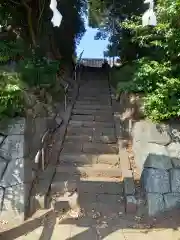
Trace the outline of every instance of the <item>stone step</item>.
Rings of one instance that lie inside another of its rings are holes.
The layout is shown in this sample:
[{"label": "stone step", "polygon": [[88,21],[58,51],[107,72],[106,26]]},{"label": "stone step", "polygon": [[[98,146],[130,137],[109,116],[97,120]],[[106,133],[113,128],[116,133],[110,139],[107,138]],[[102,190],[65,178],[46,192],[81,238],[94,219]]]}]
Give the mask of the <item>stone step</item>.
[{"label": "stone step", "polygon": [[114,118],[113,114],[107,114],[106,112],[106,116],[103,112],[103,114],[98,114],[98,112],[96,116],[95,114],[95,121],[102,122],[114,122]]},{"label": "stone step", "polygon": [[61,154],[59,158],[59,159],[60,164],[66,163],[70,165],[78,165],[103,164],[107,164],[117,166],[121,163],[120,162],[119,155],[113,154],[95,154],[97,155],[91,154],[86,154],[80,153],[82,154],[75,154],[68,153],[64,154]]},{"label": "stone step", "polygon": [[93,110],[85,109],[87,110],[83,109],[80,109],[74,108],[72,112],[73,114],[80,115],[87,115],[102,116],[108,116],[106,115],[111,116],[113,115],[112,110],[110,110],[107,112],[108,111],[98,110]]},{"label": "stone step", "polygon": [[92,128],[84,127],[79,128],[79,127],[68,126],[67,129],[66,133],[68,134],[66,135],[73,136],[80,136],[84,135],[91,136],[93,135],[93,130]]},{"label": "stone step", "polygon": [[99,154],[118,154],[119,149],[118,148],[116,144],[107,144],[96,142],[98,143],[88,142],[82,142],[78,143],[74,142],[64,142],[63,148],[62,151],[64,153],[76,153],[80,154],[82,153]]},{"label": "stone step", "polygon": [[77,127],[82,127],[97,128],[114,128],[115,126],[113,122],[106,122],[90,121],[84,121],[74,120],[70,120],[69,123],[69,125]]},{"label": "stone step", "polygon": [[105,90],[99,89],[92,89],[87,86],[85,88],[81,88],[79,89],[79,93],[83,96],[93,96],[95,95],[96,97],[96,94],[100,96],[102,95],[106,95],[109,96],[110,92],[109,93],[109,89]]},{"label": "stone step", "polygon": [[72,192],[76,189],[78,190],[80,196],[82,193],[101,194],[117,194],[122,196],[123,194],[123,185],[119,178],[115,178],[95,177],[91,177],[83,178],[78,176],[74,177],[68,173],[56,173],[56,174],[51,185],[51,194],[62,195],[66,193],[67,191]]},{"label": "stone step", "polygon": [[114,128],[104,128],[96,127],[92,128],[88,127],[81,127],[81,128],[77,126],[72,126],[68,125],[66,133],[67,133],[67,136],[85,136],[83,135],[89,136],[91,140],[94,139],[96,139],[97,142],[100,142],[100,140],[105,139],[116,139],[116,133]]},{"label": "stone step", "polygon": [[94,100],[93,101],[89,100],[82,100],[84,101],[78,100],[77,99],[76,104],[81,105],[93,105],[91,106],[100,104],[101,106],[105,106],[110,105],[110,101],[107,101],[107,98],[106,101],[102,101]]},{"label": "stone step", "polygon": [[114,118],[113,115],[106,114],[98,115],[98,112],[97,115],[82,115],[74,114],[71,116],[71,120],[84,121],[90,121],[105,122],[114,122]]},{"label": "stone step", "polygon": [[110,144],[96,143],[92,143],[88,142],[83,144],[83,151],[84,153],[101,154],[118,154],[119,149],[118,148],[116,144]]},{"label": "stone step", "polygon": [[98,94],[95,96],[85,96],[79,95],[77,99],[78,100],[82,101],[86,100],[91,101],[97,101],[95,102],[99,101],[110,102],[110,97],[106,95],[104,96],[99,96]]},{"label": "stone step", "polygon": [[85,105],[86,104],[81,105],[83,104],[78,104],[76,103],[74,107],[76,109],[83,109],[87,110],[85,109],[89,110],[87,109],[92,110],[103,110],[107,111],[111,110],[111,105],[103,105],[99,104],[93,105],[89,104]]},{"label": "stone step", "polygon": [[115,178],[121,178],[121,171],[120,167],[112,166],[114,165],[102,164],[96,164],[77,166],[73,166],[69,164],[63,163],[65,164],[60,164],[56,166],[56,172],[59,173],[68,173],[74,176],[78,175],[77,176],[86,178],[87,177],[98,177]]},{"label": "stone step", "polygon": [[72,115],[71,118],[71,120],[78,121],[94,121],[95,120],[95,116],[89,115]]},{"label": "stone step", "polygon": [[114,143],[114,145],[117,141],[116,137],[114,136],[103,136],[99,135],[99,136],[86,135],[80,134],[82,135],[66,135],[65,140],[67,142],[74,142],[72,141],[81,143],[84,142],[88,142],[97,143],[110,144]]}]

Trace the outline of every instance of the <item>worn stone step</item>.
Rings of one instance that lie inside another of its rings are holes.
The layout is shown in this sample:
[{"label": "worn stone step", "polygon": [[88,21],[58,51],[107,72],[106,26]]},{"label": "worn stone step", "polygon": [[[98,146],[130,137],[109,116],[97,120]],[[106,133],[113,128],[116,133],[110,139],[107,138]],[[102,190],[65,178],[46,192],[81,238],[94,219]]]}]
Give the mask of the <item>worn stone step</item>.
[{"label": "worn stone step", "polygon": [[99,110],[94,110],[84,109],[80,109],[74,108],[72,112],[73,114],[80,115],[91,115],[100,116],[104,116],[109,115],[107,116],[112,116],[112,110],[107,111]]},{"label": "worn stone step", "polygon": [[66,135],[65,140],[67,142],[81,142],[79,143],[88,142],[92,142],[93,140],[93,139],[92,135],[81,134],[79,135]]},{"label": "worn stone step", "polygon": [[93,135],[93,130],[92,128],[84,127],[79,128],[79,127],[72,126],[68,126],[66,131],[67,135],[72,136],[80,136],[84,135],[91,136]]},{"label": "worn stone step", "polygon": [[93,177],[81,178],[78,176],[74,177],[68,173],[56,173],[56,174],[51,185],[51,194],[54,195],[52,194],[60,195],[65,193],[68,191],[70,192],[76,190],[74,189],[78,189],[79,197],[82,193],[101,194],[117,194],[122,196],[123,194],[123,186],[122,182],[120,182],[119,178],[113,178],[97,177]]},{"label": "worn stone step", "polygon": [[89,91],[89,88],[88,90],[86,86],[86,89],[80,89],[79,91],[79,95],[82,97],[87,97],[85,98],[90,97],[100,97],[98,98],[106,97],[106,98],[110,96],[110,93],[108,92],[101,92],[101,89],[97,89],[96,91]]},{"label": "worn stone step", "polygon": [[85,85],[83,86],[81,86],[80,89],[81,90],[84,92],[85,89],[86,91],[88,86],[88,92],[93,92],[91,93],[95,92],[99,92],[98,91],[101,93],[109,93],[109,88],[108,87],[104,87],[104,85],[102,89],[101,86],[101,84],[99,87],[94,85],[94,86],[89,85],[91,86]]},{"label": "worn stone step", "polygon": [[100,136],[95,136],[83,134],[79,135],[66,135],[65,140],[65,141],[70,142],[86,142],[98,143],[102,143],[106,144],[105,143],[109,144],[116,143],[117,141],[117,140],[115,136],[106,136],[98,135]]},{"label": "worn stone step", "polygon": [[97,105],[93,104],[95,105],[87,104],[88,105],[83,104],[85,105],[79,104],[76,103],[74,107],[74,108],[79,109],[83,109],[87,110],[85,109],[89,110],[87,109],[92,110],[103,110],[107,111],[111,110],[111,106],[109,105],[104,105],[98,104],[100,105],[96,104]]},{"label": "worn stone step", "polygon": [[105,135],[107,136],[103,135],[105,136],[101,135],[103,136],[99,135],[100,136],[96,135],[93,135],[92,140],[92,142],[99,143],[104,143],[105,145],[105,143],[109,144],[113,144],[117,143],[117,138],[113,135]]},{"label": "worn stone step", "polygon": [[66,163],[70,165],[79,165],[96,164],[107,164],[117,166],[121,163],[120,162],[119,155],[113,154],[95,154],[97,155],[91,154],[86,154],[80,153],[82,154],[75,154],[68,153],[64,154],[60,154],[59,161],[60,165],[62,163]]},{"label": "worn stone step", "polygon": [[79,95],[77,99],[78,100],[82,101],[86,100],[91,101],[99,101],[106,102],[110,102],[110,97],[105,95],[106,96],[99,96],[98,94],[95,96],[85,96]]},{"label": "worn stone step", "polygon": [[80,101],[82,100],[77,100],[76,103],[78,105],[83,105],[81,106],[86,105],[96,105],[100,104],[101,106],[105,106],[110,105],[111,107],[110,103],[110,99],[109,102],[106,98],[106,101],[95,100],[91,101],[92,100],[86,100]]},{"label": "worn stone step", "polygon": [[95,116],[89,115],[72,115],[71,118],[71,120],[78,121],[94,121],[95,120]]},{"label": "worn stone step", "polygon": [[83,146],[82,150],[84,153],[99,154],[118,154],[119,149],[118,148],[116,144],[110,144],[96,143],[86,142],[88,143],[84,143]]},{"label": "worn stone step", "polygon": [[[71,125],[69,124],[67,128],[67,133],[71,132],[75,132],[74,131],[80,134],[82,133],[85,134],[89,134],[91,131],[91,133],[93,132],[96,136],[96,134],[99,135],[115,135],[116,132],[114,127],[106,127],[107,122],[102,122],[105,123],[105,125],[104,126],[100,124],[101,122],[99,122],[99,125],[89,126],[79,126],[79,124],[75,125]],[[75,134],[73,135],[77,135],[79,134]]]},{"label": "worn stone step", "polygon": [[64,153],[78,153],[78,154],[82,152],[83,148],[83,143],[73,142],[67,142],[65,141],[63,145],[63,148],[61,152]]},{"label": "worn stone step", "polygon": [[84,121],[74,120],[70,120],[69,123],[69,125],[73,126],[82,127],[97,128],[101,127],[104,128],[104,127],[109,128],[114,128],[115,126],[113,122],[105,122],[89,121]]},{"label": "worn stone step", "polygon": [[105,122],[114,122],[114,118],[112,114],[108,115],[110,114],[106,114],[98,115],[98,112],[97,115],[82,115],[74,114],[71,116],[71,120],[84,121],[90,121]]},{"label": "worn stone step", "polygon": [[78,166],[74,166],[67,164],[59,164],[58,166],[57,164],[56,171],[58,173],[68,173],[72,175],[76,175],[80,177],[99,177],[116,178],[120,178],[121,176],[121,171],[120,167],[112,166],[114,165],[100,164],[95,164]]},{"label": "worn stone step", "polygon": [[114,122],[114,116],[111,114],[106,114],[106,116],[103,112],[103,114],[98,114],[98,112],[96,116],[95,114],[95,121],[102,122]]},{"label": "worn stone step", "polygon": [[87,97],[96,96],[94,97],[98,96],[100,97],[103,96],[108,96],[109,98],[110,94],[109,90],[105,91],[103,91],[100,89],[93,90],[93,91],[87,87],[84,89],[80,89],[79,92],[80,96],[85,96],[85,97],[89,96]]}]

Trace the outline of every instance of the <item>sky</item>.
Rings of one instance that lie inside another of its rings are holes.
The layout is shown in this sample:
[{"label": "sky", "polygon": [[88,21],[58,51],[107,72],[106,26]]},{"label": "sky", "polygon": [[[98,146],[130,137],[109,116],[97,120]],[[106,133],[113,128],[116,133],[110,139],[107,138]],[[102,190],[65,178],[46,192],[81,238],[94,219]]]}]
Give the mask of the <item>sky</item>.
[{"label": "sky", "polygon": [[97,29],[95,29],[88,27],[88,22],[86,19],[85,24],[86,28],[86,32],[81,40],[80,44],[77,47],[77,55],[79,56],[82,51],[84,50],[83,56],[81,57],[86,58],[102,58],[104,57],[103,53],[105,49],[106,51],[106,47],[108,43],[108,40],[94,40],[94,36],[96,35],[97,31]]}]

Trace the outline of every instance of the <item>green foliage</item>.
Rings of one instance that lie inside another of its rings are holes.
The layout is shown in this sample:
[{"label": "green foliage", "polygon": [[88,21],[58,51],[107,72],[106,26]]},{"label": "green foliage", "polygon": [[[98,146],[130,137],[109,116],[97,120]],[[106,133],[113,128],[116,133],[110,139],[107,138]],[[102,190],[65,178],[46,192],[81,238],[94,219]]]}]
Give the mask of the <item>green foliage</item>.
[{"label": "green foliage", "polygon": [[145,99],[145,114],[155,121],[167,120],[168,119],[180,117],[180,79],[174,78],[166,78],[164,83],[160,84],[156,90],[150,94],[147,95]]},{"label": "green foliage", "polygon": [[[11,117],[24,114],[24,91],[32,90],[36,92],[41,90],[45,90],[46,95],[51,96],[53,100],[60,101],[63,95],[63,91],[57,81],[56,75],[62,65],[62,62],[71,67],[72,61],[72,54],[75,54],[76,47],[85,31],[84,24],[84,20],[81,15],[86,12],[86,0],[74,0],[59,2],[57,7],[63,16],[63,20],[61,26],[58,28],[54,28],[50,20],[52,17],[52,12],[49,7],[49,0],[17,0],[13,1],[5,0],[0,5],[0,24],[2,27],[2,33],[0,33],[0,62],[1,66],[0,75],[0,118]],[[11,60],[18,60],[21,59],[13,70],[8,66]]]},{"label": "green foliage", "polygon": [[122,81],[124,86],[125,85],[127,86],[133,79],[134,74],[137,67],[137,64],[135,63],[131,63],[133,64],[124,64],[123,66],[116,68],[112,69],[112,73],[111,76],[112,80],[111,83],[115,88],[117,87],[118,89],[118,85],[120,85],[122,89]]},{"label": "green foliage", "polygon": [[[134,69],[132,80],[125,85],[122,86],[121,81],[117,86],[118,92],[124,91],[133,92],[143,92],[145,95],[145,112],[146,116],[155,121],[161,121],[172,118],[180,118],[180,53],[180,26],[179,22],[180,6],[180,0],[157,0],[156,10],[158,21],[158,25],[155,27],[142,27],[141,18],[137,13],[127,20],[122,21],[120,25],[130,33],[130,40],[136,47],[139,59],[133,62],[136,66]],[[126,37],[125,39],[122,34],[120,41],[122,49],[125,45],[121,44],[124,40],[126,43]],[[129,76],[128,73],[122,73],[125,79]],[[122,52],[126,50],[123,48]]]},{"label": "green foliage", "polygon": [[19,76],[17,72],[12,72],[5,70],[1,69],[0,72],[0,119],[6,117],[12,117],[23,114],[23,100],[21,88],[21,81]]},{"label": "green foliage", "polygon": [[44,59],[44,62],[36,60],[37,61],[30,60],[28,59],[21,62],[20,63],[15,71],[12,72],[10,69],[3,67],[0,73],[0,119],[5,117],[9,117],[20,116],[24,115],[25,108],[23,91],[27,91],[33,89],[37,90],[42,88],[46,90],[52,98],[52,99],[56,101],[60,100],[63,95],[63,91],[59,85],[57,85],[56,76],[57,70],[59,66],[59,62],[55,62],[47,63]]}]

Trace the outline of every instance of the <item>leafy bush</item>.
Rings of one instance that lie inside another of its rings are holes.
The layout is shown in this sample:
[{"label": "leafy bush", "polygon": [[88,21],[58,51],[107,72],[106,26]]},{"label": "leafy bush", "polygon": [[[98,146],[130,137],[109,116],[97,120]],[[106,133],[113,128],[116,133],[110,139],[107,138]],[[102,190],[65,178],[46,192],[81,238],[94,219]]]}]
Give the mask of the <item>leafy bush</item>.
[{"label": "leafy bush", "polygon": [[146,116],[155,121],[160,121],[172,118],[180,118],[180,64],[179,66],[180,59],[180,26],[179,22],[180,4],[179,0],[157,0],[156,10],[158,22],[157,27],[142,27],[141,20],[139,17],[132,16],[132,19],[125,20],[121,25],[123,28],[128,30],[131,34],[131,42],[136,44],[136,46],[139,52],[139,60],[137,60],[137,66],[133,75],[132,81],[124,86],[119,82],[117,86],[117,91],[141,92],[145,92],[145,112]]},{"label": "leafy bush", "polygon": [[25,88],[27,92],[30,87],[38,91],[38,89],[44,88],[54,100],[58,101],[64,95],[59,83],[58,85],[56,79],[56,74],[59,67],[59,62],[54,62],[48,63],[44,59],[44,61],[40,60],[34,61],[31,59],[27,59],[20,62],[17,66],[16,71],[11,71],[7,66],[1,67],[0,76],[0,119],[2,118],[9,117],[20,116],[24,115],[24,96],[23,92]]},{"label": "leafy bush", "polygon": [[131,64],[126,64],[118,68],[114,68],[112,71],[112,82],[111,82],[114,87],[117,87],[117,84],[120,82],[128,82],[132,80],[134,73],[137,67],[137,65],[135,62]]},{"label": "leafy bush", "polygon": [[[156,61],[152,61],[145,58],[140,59],[135,62],[134,63],[135,67],[131,67],[131,72],[130,70],[131,77],[131,81],[126,84],[122,86],[123,85],[119,82],[117,86],[117,90],[120,92],[124,91],[133,92],[139,92],[148,93],[152,92],[157,88],[158,84],[158,83],[163,82],[165,81],[164,77],[170,75],[170,71],[171,69],[168,63],[162,64],[164,63],[159,63]],[[129,72],[125,72],[126,76],[124,76],[124,78],[129,77]],[[124,72],[120,70],[120,75],[124,74]]]},{"label": "leafy bush", "polygon": [[18,116],[23,114],[23,100],[21,88],[21,81],[19,77],[18,73],[14,72],[9,72],[1,70],[0,73],[0,119],[6,117],[13,117],[18,115]]},{"label": "leafy bush", "polygon": [[152,120],[159,121],[168,119],[173,118],[180,117],[180,79],[174,78],[165,78],[165,82],[161,84],[158,84],[158,88],[153,92],[152,93],[147,95],[145,99],[145,114],[151,118]]}]

